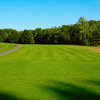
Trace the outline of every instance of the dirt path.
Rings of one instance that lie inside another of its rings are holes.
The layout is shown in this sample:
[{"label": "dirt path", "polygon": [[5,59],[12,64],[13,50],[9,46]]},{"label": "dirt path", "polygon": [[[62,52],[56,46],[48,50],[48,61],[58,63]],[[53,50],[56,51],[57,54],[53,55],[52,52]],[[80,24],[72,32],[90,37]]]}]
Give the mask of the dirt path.
[{"label": "dirt path", "polygon": [[0,56],[7,54],[16,50],[20,48],[21,48],[21,46],[18,46],[14,47],[14,49],[9,50],[2,53],[0,53]]}]

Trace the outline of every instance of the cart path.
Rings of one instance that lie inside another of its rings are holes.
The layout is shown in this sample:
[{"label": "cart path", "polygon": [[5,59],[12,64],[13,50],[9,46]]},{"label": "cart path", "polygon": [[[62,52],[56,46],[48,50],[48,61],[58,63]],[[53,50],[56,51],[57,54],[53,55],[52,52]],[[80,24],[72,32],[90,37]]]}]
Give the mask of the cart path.
[{"label": "cart path", "polygon": [[0,56],[7,54],[16,50],[20,48],[21,48],[21,46],[17,46],[12,49],[7,51],[6,51],[2,53],[0,53]]}]

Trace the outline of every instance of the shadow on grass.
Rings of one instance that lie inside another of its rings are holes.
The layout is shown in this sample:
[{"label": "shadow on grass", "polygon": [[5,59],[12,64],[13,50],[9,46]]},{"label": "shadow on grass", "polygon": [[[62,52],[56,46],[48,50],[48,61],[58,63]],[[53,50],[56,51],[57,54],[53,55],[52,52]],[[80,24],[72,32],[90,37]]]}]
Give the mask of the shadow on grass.
[{"label": "shadow on grass", "polygon": [[97,86],[100,86],[100,81],[94,80],[96,81],[90,81],[92,80],[88,81],[85,82],[92,84],[93,84]]},{"label": "shadow on grass", "polygon": [[40,100],[35,98],[30,99],[26,99],[20,98],[16,96],[12,95],[8,93],[0,93],[0,100]]},{"label": "shadow on grass", "polygon": [[24,100],[26,99],[19,98],[15,96],[11,95],[7,93],[0,93],[0,100]]},{"label": "shadow on grass", "polygon": [[[42,86],[42,90],[43,88],[46,92],[51,93],[54,95],[56,95],[56,100],[100,100],[100,94],[94,92],[79,86],[72,84],[61,82],[57,81],[53,81],[54,86]],[[28,99],[18,98],[17,96],[11,95],[8,93],[0,93],[0,100],[30,100]],[[99,85],[100,87],[100,82],[96,81],[89,81],[89,82],[98,86]],[[31,99],[34,100],[39,100],[37,99]]]},{"label": "shadow on grass", "polygon": [[59,82],[54,82],[55,86],[43,86],[43,89],[52,93],[56,94],[57,98],[58,96],[57,100],[100,100],[100,94],[98,94],[92,91],[89,91],[89,90],[82,87],[81,87],[71,84]]}]

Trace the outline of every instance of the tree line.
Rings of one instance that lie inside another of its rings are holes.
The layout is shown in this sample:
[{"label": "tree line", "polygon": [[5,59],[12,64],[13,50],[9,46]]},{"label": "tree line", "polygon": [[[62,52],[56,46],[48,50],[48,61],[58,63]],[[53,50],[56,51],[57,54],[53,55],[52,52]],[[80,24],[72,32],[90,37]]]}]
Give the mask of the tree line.
[{"label": "tree line", "polygon": [[89,21],[85,21],[87,20],[83,17],[81,17],[76,24],[72,25],[64,25],[60,27],[55,27],[44,29],[38,28],[34,30],[29,30],[19,31],[12,29],[0,29],[0,42],[14,43],[29,44],[68,44],[85,45],[90,46],[90,45],[94,46],[96,45],[100,45],[100,21],[91,20]]}]

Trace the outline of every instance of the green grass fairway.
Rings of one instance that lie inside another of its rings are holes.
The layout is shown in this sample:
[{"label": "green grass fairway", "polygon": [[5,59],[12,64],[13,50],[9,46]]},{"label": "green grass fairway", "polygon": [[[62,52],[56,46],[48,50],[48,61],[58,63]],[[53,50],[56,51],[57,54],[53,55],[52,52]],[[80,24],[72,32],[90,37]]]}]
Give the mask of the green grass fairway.
[{"label": "green grass fairway", "polygon": [[[96,52],[93,51],[88,48],[80,47],[81,46],[63,45],[20,45],[22,46],[20,49],[6,55],[2,56],[0,56],[0,100],[100,100],[100,53]],[[10,46],[11,48],[12,44],[7,44],[9,48]],[[1,51],[5,51],[4,46]]]}]

